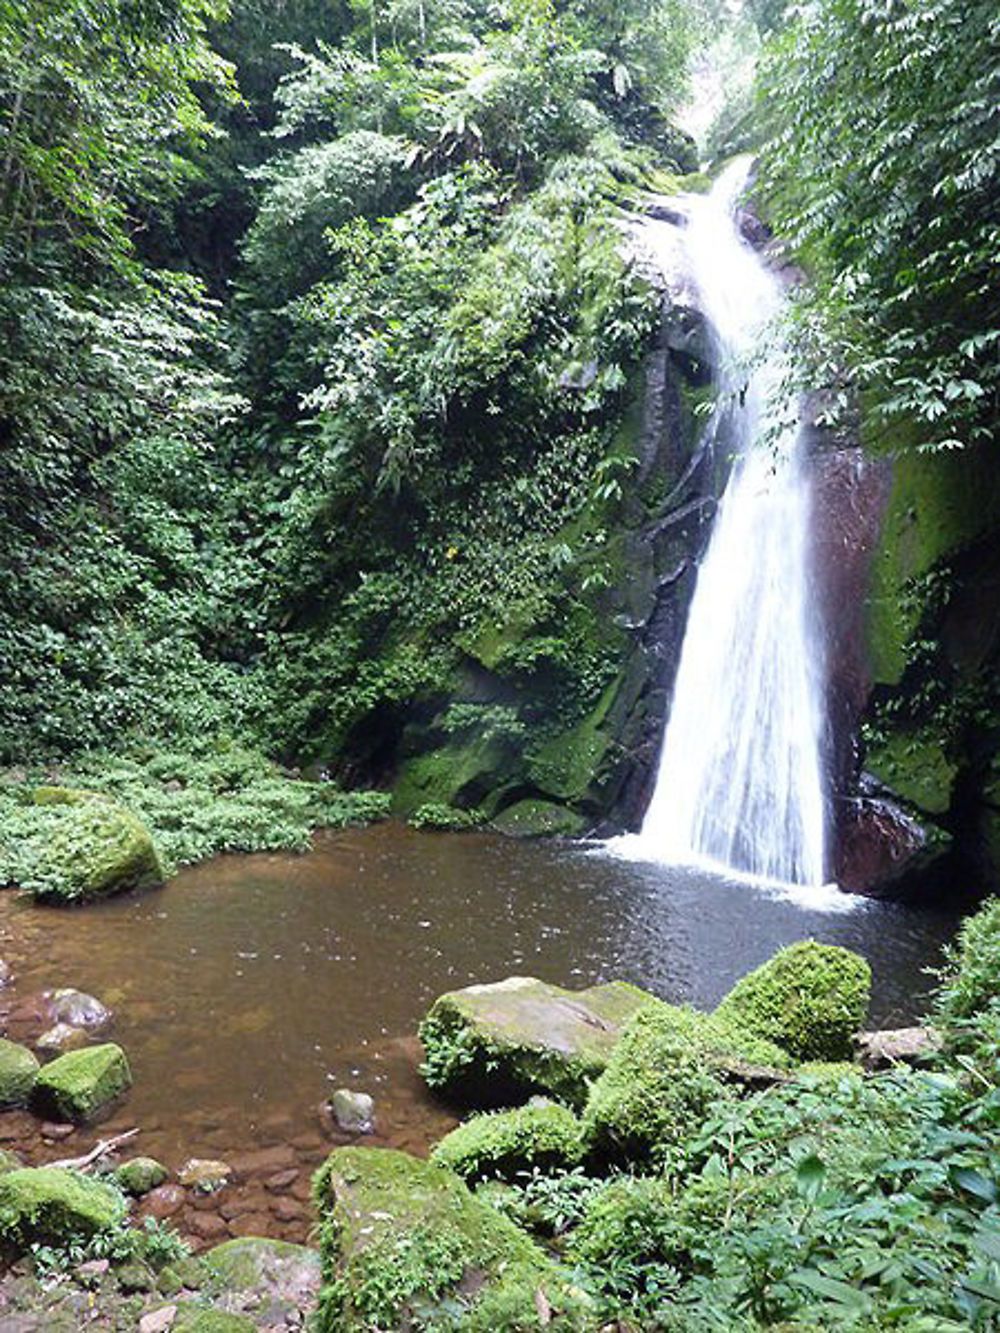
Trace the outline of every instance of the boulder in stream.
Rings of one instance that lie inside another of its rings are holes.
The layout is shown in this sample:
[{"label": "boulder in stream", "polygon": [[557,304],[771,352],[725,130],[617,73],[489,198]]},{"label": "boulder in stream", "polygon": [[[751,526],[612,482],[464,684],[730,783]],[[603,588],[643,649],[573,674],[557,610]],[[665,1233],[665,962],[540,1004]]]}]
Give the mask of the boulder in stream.
[{"label": "boulder in stream", "polygon": [[338,1333],[345,1328],[411,1328],[414,1317],[446,1302],[456,1316],[468,1311],[475,1318],[475,1328],[535,1328],[542,1308],[579,1333],[599,1327],[585,1295],[574,1290],[568,1276],[522,1230],[478,1198],[450,1171],[395,1150],[346,1147],[333,1151],[314,1179],[314,1198],[320,1217],[325,1285],[321,1294],[316,1325],[318,1333]]},{"label": "boulder in stream", "polygon": [[82,1121],[90,1119],[113,1102],[131,1087],[132,1077],[127,1058],[121,1047],[112,1042],[75,1051],[67,1052],[42,1068],[36,1081],[32,1096],[32,1108],[39,1114],[55,1121]]},{"label": "boulder in stream", "polygon": [[419,1027],[426,1058],[421,1070],[429,1085],[457,1102],[484,1108],[515,1104],[536,1093],[548,1094],[579,1107],[585,1101],[589,1085],[603,1070],[627,1019],[652,997],[626,982],[612,982],[573,992],[531,977],[512,977],[498,983],[475,985],[440,996]]},{"label": "boulder in stream", "polygon": [[34,1043],[38,1050],[48,1053],[56,1053],[80,1049],[90,1044],[90,1038],[86,1029],[73,1026],[67,1023],[56,1023],[41,1034]]},{"label": "boulder in stream", "polygon": [[29,1101],[39,1070],[39,1062],[30,1049],[0,1037],[0,1108],[12,1107],[25,1105]]},{"label": "boulder in stream", "polygon": [[164,1183],[168,1175],[166,1168],[152,1157],[137,1157],[124,1163],[115,1170],[114,1175],[115,1182],[128,1193],[135,1196],[146,1195]]}]

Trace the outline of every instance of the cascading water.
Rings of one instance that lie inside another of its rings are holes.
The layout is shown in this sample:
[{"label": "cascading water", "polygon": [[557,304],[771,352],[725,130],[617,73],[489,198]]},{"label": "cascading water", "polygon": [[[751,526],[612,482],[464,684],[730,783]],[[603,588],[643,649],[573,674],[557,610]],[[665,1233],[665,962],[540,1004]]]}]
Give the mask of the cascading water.
[{"label": "cascading water", "polygon": [[[715,863],[722,868],[794,885],[817,886],[824,882],[824,796],[822,774],[823,689],[822,654],[808,599],[810,486],[802,464],[802,444],[794,396],[781,392],[786,368],[784,351],[773,334],[782,296],[776,281],[740,236],[732,216],[734,201],[745,186],[748,162],[732,163],[707,198],[692,199],[687,239],[691,269],[718,343],[720,390],[718,411],[729,412],[735,459],[693,595],[653,797],[638,837],[629,839],[631,854],[671,863]],[[668,225],[650,222],[650,240],[656,245],[656,228]]]}]

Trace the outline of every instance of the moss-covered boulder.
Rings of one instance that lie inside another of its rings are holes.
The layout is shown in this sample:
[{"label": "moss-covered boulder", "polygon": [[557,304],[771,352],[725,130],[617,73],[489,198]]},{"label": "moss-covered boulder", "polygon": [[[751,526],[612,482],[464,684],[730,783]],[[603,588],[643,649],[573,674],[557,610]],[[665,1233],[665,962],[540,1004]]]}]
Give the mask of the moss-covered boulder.
[{"label": "moss-covered boulder", "polygon": [[37,862],[32,871],[30,887],[38,900],[61,904],[93,900],[128,890],[149,888],[163,883],[164,872],[149,832],[133,814],[107,801],[94,799],[68,805],[47,842],[40,845]]},{"label": "moss-covered boulder", "polygon": [[209,1275],[210,1288],[228,1303],[232,1302],[248,1315],[268,1326],[283,1325],[287,1316],[304,1317],[316,1305],[321,1285],[321,1263],[318,1251],[302,1245],[254,1236],[235,1239],[216,1246],[203,1255],[202,1262]]},{"label": "moss-covered boulder", "polygon": [[630,1163],[641,1169],[661,1167],[699,1125],[712,1103],[732,1095],[730,1086],[779,1076],[789,1057],[772,1043],[752,1037],[717,1017],[653,1001],[637,1012],[627,1025],[605,1071],[593,1086],[583,1116],[583,1138],[587,1150],[602,1160]]},{"label": "moss-covered boulder", "polygon": [[453,1316],[462,1315],[462,1329],[535,1328],[538,1322],[539,1292],[554,1321],[566,1312],[573,1330],[597,1327],[562,1272],[524,1232],[474,1196],[452,1172],[393,1150],[347,1147],[335,1150],[314,1178],[314,1198],[319,1214],[324,1283],[317,1322],[318,1333],[341,1333],[343,1329],[410,1328],[419,1320],[426,1321],[447,1302]]},{"label": "moss-covered boulder", "polygon": [[854,1038],[862,1026],[868,1008],[871,978],[870,967],[864,958],[844,948],[805,941],[784,948],[736,984],[715,1011],[717,1015],[749,1033],[774,1042],[798,1061],[839,1061],[852,1059]]},{"label": "moss-covered boulder", "polygon": [[477,1115],[445,1136],[432,1150],[431,1161],[452,1170],[468,1182],[497,1178],[509,1180],[534,1168],[544,1171],[571,1168],[579,1164],[583,1154],[579,1122],[570,1110],[555,1103],[533,1103],[515,1109]]},{"label": "moss-covered boulder", "polygon": [[123,1196],[112,1186],[68,1170],[52,1167],[19,1169],[0,1175],[0,1241],[16,1249],[23,1249],[33,1244],[62,1245],[77,1239],[85,1239],[120,1223],[126,1215],[127,1207]]},{"label": "moss-covered boulder", "polygon": [[426,1056],[422,1071],[428,1084],[461,1104],[488,1107],[514,1104],[536,1093],[549,1094],[579,1107],[585,1101],[589,1085],[603,1070],[627,1019],[651,997],[628,983],[614,982],[574,992],[529,977],[511,977],[502,982],[468,987],[439,997],[419,1028]]},{"label": "moss-covered boulder", "polygon": [[137,1157],[124,1163],[115,1170],[113,1177],[116,1183],[129,1194],[136,1196],[145,1195],[166,1181],[168,1173],[165,1167],[155,1159],[148,1157]]},{"label": "moss-covered boulder", "polygon": [[493,827],[504,834],[517,837],[572,836],[582,833],[585,827],[585,822],[582,816],[563,805],[539,799],[523,799],[503,809],[492,821]]},{"label": "moss-covered boulder", "polygon": [[36,1080],[32,1095],[32,1108],[39,1114],[56,1121],[83,1121],[91,1118],[128,1090],[132,1083],[131,1071],[124,1051],[116,1043],[106,1043],[76,1051],[67,1052],[42,1068]]},{"label": "moss-covered boulder", "polygon": [[245,1315],[228,1312],[196,1302],[185,1302],[178,1305],[176,1315],[169,1327],[171,1333],[255,1333],[259,1326],[254,1319]]},{"label": "moss-covered boulder", "polygon": [[0,1108],[4,1108],[25,1105],[29,1100],[39,1069],[39,1062],[30,1049],[0,1037]]}]

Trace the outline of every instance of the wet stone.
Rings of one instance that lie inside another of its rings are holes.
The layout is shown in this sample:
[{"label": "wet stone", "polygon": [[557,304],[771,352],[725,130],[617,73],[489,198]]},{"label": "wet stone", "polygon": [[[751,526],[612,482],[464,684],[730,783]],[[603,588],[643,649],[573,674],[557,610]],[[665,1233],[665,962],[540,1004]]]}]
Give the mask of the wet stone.
[{"label": "wet stone", "polygon": [[282,1197],[274,1201],[272,1208],[275,1216],[281,1221],[292,1222],[301,1220],[306,1214],[305,1206],[292,1198]]},{"label": "wet stone", "polygon": [[342,1088],[335,1091],[330,1101],[330,1110],[337,1127],[346,1133],[354,1135],[371,1134],[374,1130],[374,1102],[371,1096],[363,1092]]},{"label": "wet stone", "polygon": [[235,1237],[256,1236],[266,1236],[272,1224],[270,1216],[266,1213],[249,1213],[236,1218],[228,1224],[229,1234]]},{"label": "wet stone", "polygon": [[208,1213],[198,1212],[193,1212],[185,1215],[185,1223],[191,1232],[203,1239],[210,1240],[221,1239],[230,1233],[226,1223],[217,1212]]},{"label": "wet stone", "polygon": [[174,1184],[167,1184],[153,1190],[143,1199],[142,1210],[143,1214],[151,1216],[158,1220],[163,1220],[174,1215],[185,1202],[186,1195],[184,1189]]},{"label": "wet stone", "polygon": [[40,1126],[39,1132],[43,1138],[53,1141],[61,1141],[66,1139],[76,1132],[76,1126],[69,1124],[61,1124],[53,1122],[43,1122]]},{"label": "wet stone", "polygon": [[279,1192],[288,1188],[299,1177],[299,1170],[295,1168],[289,1168],[272,1176],[265,1181],[265,1187],[268,1191]]},{"label": "wet stone", "polygon": [[112,1016],[111,1011],[94,996],[68,987],[42,993],[49,1014],[55,1023],[97,1031],[102,1029],[110,1023]]},{"label": "wet stone", "polygon": [[40,1035],[34,1044],[37,1049],[44,1052],[61,1052],[78,1049],[89,1044],[90,1038],[86,1029],[72,1026],[66,1023],[57,1023]]},{"label": "wet stone", "polygon": [[178,1173],[178,1179],[182,1185],[208,1192],[222,1187],[232,1178],[234,1171],[230,1164],[221,1160],[192,1158],[188,1160]]},{"label": "wet stone", "polygon": [[233,1172],[240,1177],[263,1175],[269,1175],[296,1165],[297,1160],[293,1149],[285,1144],[231,1156],[230,1161]]}]

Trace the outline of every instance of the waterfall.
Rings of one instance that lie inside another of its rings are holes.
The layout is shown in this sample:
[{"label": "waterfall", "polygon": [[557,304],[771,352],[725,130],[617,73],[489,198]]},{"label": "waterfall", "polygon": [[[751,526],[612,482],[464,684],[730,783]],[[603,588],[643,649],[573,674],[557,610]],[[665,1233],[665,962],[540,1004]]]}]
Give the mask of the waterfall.
[{"label": "waterfall", "polygon": [[[785,351],[774,329],[783,299],[778,283],[740,236],[732,217],[734,202],[745,185],[748,162],[734,162],[721,176],[709,196],[693,199],[686,236],[692,274],[717,340],[720,390],[716,411],[728,412],[734,462],[699,573],[690,609],[653,796],[631,854],[671,863],[705,863],[792,885],[815,886],[825,882],[824,799],[822,771],[823,693],[822,651],[809,600],[810,564],[809,543],[810,493],[795,395],[787,391]],[[649,223],[653,247],[661,223]]]}]

